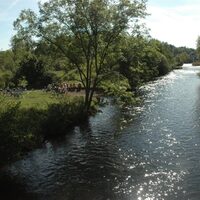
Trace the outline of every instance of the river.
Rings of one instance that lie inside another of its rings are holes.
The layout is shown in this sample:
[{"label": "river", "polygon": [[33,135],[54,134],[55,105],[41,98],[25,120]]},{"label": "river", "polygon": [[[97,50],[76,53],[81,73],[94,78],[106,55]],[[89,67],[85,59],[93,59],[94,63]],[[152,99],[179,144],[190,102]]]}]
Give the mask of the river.
[{"label": "river", "polygon": [[11,175],[15,183],[9,185],[9,189],[4,185],[4,192],[10,199],[59,200],[158,200],[188,199],[195,200],[200,200],[200,79],[196,73],[200,71],[200,67],[193,67],[186,65],[180,70],[176,70],[165,76],[155,81],[148,84],[141,88],[144,98],[144,102],[141,106],[134,108],[130,108],[124,111],[111,103],[101,108],[102,112],[100,112],[95,116],[90,118],[88,122],[67,132],[66,136],[55,141],[49,141],[41,148],[30,153],[22,160],[16,162],[4,169],[4,173]]}]

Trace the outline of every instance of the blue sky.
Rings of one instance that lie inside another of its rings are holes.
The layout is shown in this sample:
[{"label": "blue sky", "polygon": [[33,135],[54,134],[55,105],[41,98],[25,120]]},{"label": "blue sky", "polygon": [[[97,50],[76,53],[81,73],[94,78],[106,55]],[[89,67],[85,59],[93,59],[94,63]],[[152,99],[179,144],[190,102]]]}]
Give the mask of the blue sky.
[{"label": "blue sky", "polygon": [[[150,28],[150,32],[151,36],[162,41],[167,42],[176,46],[185,46],[195,48],[197,38],[200,33],[199,22],[200,24],[200,1],[198,0],[149,0],[147,4],[148,11],[151,15],[145,20],[147,27]],[[16,19],[22,9],[30,8],[37,11],[37,0],[0,0],[0,49],[5,50],[9,48],[10,38],[14,34],[12,25],[14,20]]]},{"label": "blue sky", "polygon": [[13,22],[19,15],[21,10],[30,8],[34,10],[37,10],[37,0],[0,0],[0,49],[1,49],[5,50],[9,48],[10,40],[13,34],[14,34],[13,27]]}]

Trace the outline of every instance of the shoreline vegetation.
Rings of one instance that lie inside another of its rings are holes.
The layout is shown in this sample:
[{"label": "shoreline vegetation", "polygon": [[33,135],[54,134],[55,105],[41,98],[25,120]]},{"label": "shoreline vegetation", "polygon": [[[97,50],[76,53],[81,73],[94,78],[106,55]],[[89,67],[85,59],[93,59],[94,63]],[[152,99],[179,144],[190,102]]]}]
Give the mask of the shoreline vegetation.
[{"label": "shoreline vegetation", "polygon": [[[0,156],[1,158],[0,165],[19,159],[23,155],[29,151],[35,148],[40,146],[47,138],[62,135],[67,133],[67,130],[72,127],[79,124],[83,121],[87,119],[89,115],[84,109],[84,99],[82,94],[57,94],[50,92],[42,90],[33,90],[31,91],[25,91],[17,97],[6,94],[0,93],[0,131],[1,129],[0,138]],[[91,107],[91,114],[96,112],[96,106],[97,102],[94,97],[93,103]]]},{"label": "shoreline vegetation", "polygon": [[[9,89],[1,90],[0,95],[0,156],[1,157],[0,166],[17,160],[30,151],[42,145],[45,141],[47,139],[61,136],[66,134],[69,129],[79,125],[97,112],[101,100],[101,96],[110,96],[115,99],[115,103],[119,104],[123,107],[131,104],[133,106],[140,102],[140,97],[133,92],[124,81],[119,81],[119,86],[106,81],[100,89],[101,93],[97,92],[93,97],[92,105],[89,111],[85,110],[84,99],[84,90],[61,92],[51,88],[41,89],[25,90]],[[152,78],[152,80],[157,77]]]},{"label": "shoreline vegetation", "polygon": [[[113,97],[122,107],[128,104],[136,104],[139,100],[137,93],[138,88],[142,85],[161,76],[165,75],[174,69],[180,68],[183,64],[199,60],[194,48],[176,47],[170,44],[151,38],[146,27],[140,22],[147,16],[146,1],[131,1],[83,0],[61,1],[51,0],[39,5],[38,14],[29,9],[23,10],[13,24],[16,33],[11,39],[11,48],[6,51],[0,51],[0,154],[1,158],[0,165],[18,159],[22,155],[40,145],[46,137],[53,136],[57,137],[61,134],[65,134],[68,128],[80,123],[96,112],[99,102],[99,97],[98,93]],[[77,92],[64,90],[70,85],[69,89],[74,90],[74,84],[78,85],[75,90],[81,90]],[[27,91],[23,91],[26,87]]]},{"label": "shoreline vegetation", "polygon": [[200,61],[196,61],[192,63],[192,66],[200,66]]}]

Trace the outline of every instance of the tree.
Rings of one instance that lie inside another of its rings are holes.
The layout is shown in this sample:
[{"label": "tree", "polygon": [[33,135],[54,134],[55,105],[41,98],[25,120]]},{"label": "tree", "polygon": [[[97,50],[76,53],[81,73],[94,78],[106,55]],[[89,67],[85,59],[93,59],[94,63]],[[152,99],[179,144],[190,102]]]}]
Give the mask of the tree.
[{"label": "tree", "polygon": [[0,51],[0,70],[3,71],[13,71],[11,72],[15,71],[15,67],[14,56],[13,52],[9,50],[5,51]]},{"label": "tree", "polygon": [[115,45],[118,41],[122,33],[126,31],[130,31],[140,18],[143,18],[146,14],[146,0],[77,0],[51,0],[43,4],[39,4],[39,15],[36,15],[32,10],[26,10],[22,11],[18,19],[14,23],[15,28],[18,32],[18,36],[26,38],[30,38],[34,39],[34,37],[45,40],[52,44],[65,55],[66,58],[77,71],[79,73],[80,79],[85,89],[85,108],[87,112],[90,108],[92,99],[95,90],[105,75],[110,69],[106,61],[109,56],[115,50]]},{"label": "tree", "polygon": [[167,46],[167,45],[157,40],[149,38],[148,35],[140,36],[126,36],[123,42],[121,54],[119,61],[119,69],[120,73],[128,79],[130,85],[133,90],[137,90],[137,87],[143,83],[151,80],[158,76],[166,75],[172,68],[170,64],[172,59],[171,52]]},{"label": "tree", "polygon": [[179,54],[174,58],[176,59],[176,63],[180,66],[181,66],[185,63],[189,63],[190,59],[189,55],[185,52],[183,52]]},{"label": "tree", "polygon": [[[34,88],[35,89],[39,89],[44,87],[51,83],[51,79],[46,72],[45,67],[42,61],[38,60],[33,56],[32,56],[28,58],[21,63],[20,62],[20,66],[16,73],[14,78],[14,82],[19,86],[28,85],[26,86],[30,89]],[[26,85],[25,83],[26,81]]]},{"label": "tree", "polygon": [[198,36],[196,43],[196,51],[198,59],[199,61],[200,59],[200,36]]}]

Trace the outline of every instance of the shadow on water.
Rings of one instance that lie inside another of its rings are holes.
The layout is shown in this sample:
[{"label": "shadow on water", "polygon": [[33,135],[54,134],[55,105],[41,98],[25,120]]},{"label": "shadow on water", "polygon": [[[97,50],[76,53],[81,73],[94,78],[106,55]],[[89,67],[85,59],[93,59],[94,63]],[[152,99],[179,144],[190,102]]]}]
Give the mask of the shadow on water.
[{"label": "shadow on water", "polygon": [[67,135],[57,140],[50,140],[46,142],[43,148],[34,151],[30,153],[22,160],[16,162],[7,167],[4,171],[8,177],[12,177],[10,182],[1,182],[4,194],[10,194],[11,199],[66,200],[104,200],[163,199],[167,200],[180,199],[194,199],[196,200],[200,198],[200,163],[199,159],[200,151],[200,80],[196,74],[196,68],[192,69],[188,65],[187,68],[182,70],[177,70],[164,77],[145,86],[141,89],[144,94],[144,104],[142,107],[128,108],[125,111],[118,108],[111,103],[102,108],[102,112],[98,113],[95,117],[91,117],[88,121],[67,132]]},{"label": "shadow on water", "polygon": [[9,200],[13,199],[18,200],[25,200],[30,199],[28,200],[33,200],[37,199],[37,195],[28,193],[26,191],[26,186],[24,182],[18,177],[12,176],[12,175],[8,173],[3,170],[2,170],[0,174],[0,198],[4,200]]},{"label": "shadow on water", "polygon": [[[118,149],[114,139],[115,139],[114,134],[118,128],[118,121],[110,120],[116,118],[115,114],[120,112],[113,106],[111,105],[103,108],[103,113],[98,113],[96,117],[91,117],[90,121],[83,123],[80,127],[76,127],[65,136],[57,140],[48,141],[44,148],[36,150],[28,155],[22,160],[15,163],[7,168],[7,173],[14,177],[15,180],[23,180],[15,183],[13,188],[16,188],[17,195],[24,199],[52,199],[104,199],[109,198],[113,199],[115,194],[112,190],[117,180],[116,176],[123,174],[123,168],[121,165],[121,160],[118,154]],[[9,193],[11,196],[16,197],[15,193]],[[8,185],[7,188],[12,190],[12,187]]]}]

